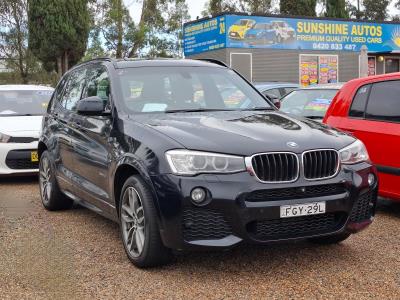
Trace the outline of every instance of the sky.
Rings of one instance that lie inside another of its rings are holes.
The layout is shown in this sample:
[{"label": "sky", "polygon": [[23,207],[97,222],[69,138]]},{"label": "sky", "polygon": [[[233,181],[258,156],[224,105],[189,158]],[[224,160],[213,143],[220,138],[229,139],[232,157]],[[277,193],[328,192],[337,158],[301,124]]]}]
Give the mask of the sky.
[{"label": "sky", "polygon": [[[197,16],[201,17],[201,12],[203,11],[205,4],[208,0],[186,0],[189,8],[189,13],[190,15],[192,20],[196,19]],[[123,0],[125,4],[128,8],[132,17],[136,23],[140,18],[141,8],[141,6],[137,0]],[[392,3],[389,7],[389,14],[392,15],[400,14],[400,11],[395,8],[394,7],[394,1],[392,1]],[[358,0],[353,0],[351,1],[355,4]]]}]

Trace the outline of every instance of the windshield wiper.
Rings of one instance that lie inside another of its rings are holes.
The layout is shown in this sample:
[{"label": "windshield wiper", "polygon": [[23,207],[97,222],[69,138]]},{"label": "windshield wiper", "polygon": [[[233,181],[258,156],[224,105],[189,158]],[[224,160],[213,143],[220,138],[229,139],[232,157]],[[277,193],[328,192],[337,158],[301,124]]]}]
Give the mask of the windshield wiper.
[{"label": "windshield wiper", "polygon": [[220,109],[202,108],[198,108],[194,109],[176,109],[163,111],[166,113],[171,113],[188,112],[201,112],[218,111],[234,111],[231,109]]},{"label": "windshield wiper", "polygon": [[246,110],[250,111],[261,111],[265,110],[270,111],[274,111],[275,109],[271,107],[255,107],[251,108],[246,108],[241,110],[246,111]]},{"label": "windshield wiper", "polygon": [[305,115],[307,116],[303,116],[301,117],[312,119],[323,119],[323,116],[309,116]]}]

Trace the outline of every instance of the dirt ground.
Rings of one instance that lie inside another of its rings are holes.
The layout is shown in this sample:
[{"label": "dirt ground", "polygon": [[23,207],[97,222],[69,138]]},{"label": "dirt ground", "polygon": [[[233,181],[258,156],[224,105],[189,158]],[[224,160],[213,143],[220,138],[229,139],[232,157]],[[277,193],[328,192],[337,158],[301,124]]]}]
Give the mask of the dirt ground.
[{"label": "dirt ground", "polygon": [[368,229],[339,245],[329,246],[317,246],[306,242],[274,245],[263,247],[244,245],[227,252],[197,253],[187,253],[179,256],[173,264],[160,268],[141,270],[130,264],[121,244],[117,225],[84,208],[78,207],[64,212],[48,212],[42,208],[39,197],[38,185],[35,178],[16,178],[12,179],[0,179],[0,299],[184,299],[292,299],[296,298],[313,299],[364,299],[369,298],[400,299],[400,205],[385,201],[381,203],[374,223]]}]

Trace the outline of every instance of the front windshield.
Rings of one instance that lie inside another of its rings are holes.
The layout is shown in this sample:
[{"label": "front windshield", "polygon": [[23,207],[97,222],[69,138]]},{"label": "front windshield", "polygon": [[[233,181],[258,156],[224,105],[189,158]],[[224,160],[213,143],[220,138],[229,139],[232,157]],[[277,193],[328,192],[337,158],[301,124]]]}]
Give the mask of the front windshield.
[{"label": "front windshield", "polygon": [[45,112],[53,91],[51,90],[2,90],[0,93],[0,116],[8,116],[31,115],[43,115]]},{"label": "front windshield", "polygon": [[336,89],[305,89],[301,90],[296,90],[290,93],[283,98],[281,102],[281,111],[293,114],[304,117],[317,118],[323,118],[329,106],[332,101],[338,90]]},{"label": "front windshield", "polygon": [[139,68],[128,68],[119,70],[118,76],[122,93],[123,101],[127,110],[132,113],[169,112],[183,110],[243,110],[257,108],[271,109],[271,105],[246,82],[232,70],[214,67],[141,67]]}]

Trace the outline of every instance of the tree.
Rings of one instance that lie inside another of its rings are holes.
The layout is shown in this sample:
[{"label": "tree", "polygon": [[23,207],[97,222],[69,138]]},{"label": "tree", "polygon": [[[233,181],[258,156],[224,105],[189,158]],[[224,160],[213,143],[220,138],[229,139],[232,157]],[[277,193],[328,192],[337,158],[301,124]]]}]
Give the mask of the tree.
[{"label": "tree", "polygon": [[289,0],[280,0],[280,13],[285,15],[310,16],[316,16],[316,10],[317,0],[295,0],[297,1]]},{"label": "tree", "polygon": [[349,14],[347,10],[346,9],[346,1],[344,0],[326,0],[326,11],[325,15],[326,17],[339,18],[349,18]]},{"label": "tree", "polygon": [[99,57],[104,57],[108,56],[108,54],[103,47],[103,44],[100,39],[100,34],[98,30],[94,29],[89,35],[89,38],[88,47],[85,53],[85,55],[82,59],[82,61],[85,61]]},{"label": "tree", "polygon": [[133,21],[129,14],[129,12],[122,0],[102,0],[93,3],[94,7],[95,20],[94,25],[94,30],[100,34],[104,39],[106,48],[118,58],[127,56],[132,41],[131,40],[135,30]]},{"label": "tree", "polygon": [[28,49],[27,0],[2,0],[0,3],[0,57],[5,57],[7,66],[15,72],[19,74],[20,79],[23,83],[27,83],[29,75],[37,63],[31,52]]},{"label": "tree", "polygon": [[202,12],[203,16],[212,15],[216,15],[220,13],[227,12],[239,12],[256,13],[260,14],[265,13],[271,13],[272,5],[272,0],[209,0],[205,5],[204,11]]},{"label": "tree", "polygon": [[65,73],[68,69],[82,58],[86,50],[91,21],[88,6],[88,0],[28,0],[29,47],[37,58],[43,62],[44,67],[48,70],[56,69],[60,76]]},{"label": "tree", "polygon": [[364,0],[363,3],[364,8],[363,15],[363,19],[367,20],[380,21],[387,19],[388,15],[388,11],[387,10],[390,3],[390,0]]}]

